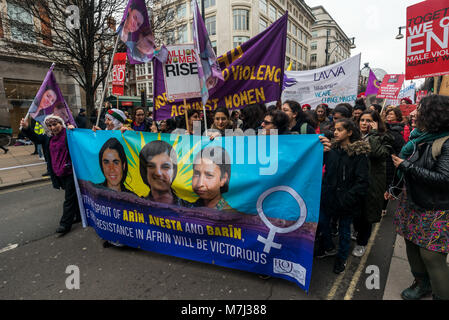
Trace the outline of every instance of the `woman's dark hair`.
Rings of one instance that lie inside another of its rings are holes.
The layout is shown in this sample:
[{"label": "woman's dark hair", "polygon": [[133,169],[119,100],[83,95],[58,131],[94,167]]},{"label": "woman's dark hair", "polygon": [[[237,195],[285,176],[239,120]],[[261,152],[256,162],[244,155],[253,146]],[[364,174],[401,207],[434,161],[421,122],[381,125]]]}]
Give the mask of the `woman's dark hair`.
[{"label": "woman's dark hair", "polygon": [[336,106],[333,111],[333,114],[338,113],[340,113],[344,118],[348,118],[348,119],[352,117],[352,107],[350,104],[346,103],[341,103]]},{"label": "woman's dark hair", "polygon": [[358,104],[357,104],[353,107],[353,111],[356,110],[360,110],[364,111],[366,110],[366,106],[363,104],[364,105]]},{"label": "woman's dark hair", "polygon": [[256,130],[260,127],[263,120],[265,116],[265,112],[263,112],[263,109],[264,105],[254,104],[246,106],[242,109],[241,110],[241,120],[243,121],[242,130],[244,131],[248,129],[252,129]]},{"label": "woman's dark hair", "polygon": [[390,109],[385,113],[385,117],[389,114],[387,113],[394,112],[396,117],[396,118],[398,122],[402,122],[403,119],[402,112],[399,107],[395,107],[395,108]]},{"label": "woman's dark hair", "polygon": [[147,177],[147,167],[149,162],[153,157],[163,153],[167,154],[170,158],[173,164],[173,168],[174,174],[173,178],[171,182],[175,180],[177,173],[177,159],[175,151],[172,146],[168,143],[164,141],[160,140],[155,140],[146,144],[141,150],[139,155],[139,159],[140,165],[139,164],[140,174],[142,179],[144,183],[148,186],[150,186]]},{"label": "woman's dark hair", "polygon": [[194,114],[198,114],[199,117],[200,115],[200,111],[195,109],[188,109],[187,114],[188,118],[190,119]]},{"label": "woman's dark hair", "polygon": [[[102,161],[104,152],[108,149],[114,150],[117,152],[120,159],[123,165],[124,164],[125,165],[123,170],[122,179],[120,182],[122,189],[124,188],[124,183],[127,177],[128,167],[127,159],[125,151],[122,145],[117,138],[111,138],[105,142],[99,152],[99,162],[101,170],[104,176],[104,171]],[[106,185],[106,179],[103,184]]]},{"label": "woman's dark hair", "polygon": [[288,100],[283,103],[283,104],[287,104],[290,108],[293,113],[297,113],[295,118],[297,122],[302,123],[306,122],[307,123],[313,127],[315,127],[315,124],[311,115],[302,110],[301,105],[297,102],[292,100]]},{"label": "woman's dark hair", "polygon": [[166,126],[167,128],[161,133],[170,133],[174,130],[176,129],[176,121],[174,119],[171,118],[164,120],[161,120],[166,122]]},{"label": "woman's dark hair", "polygon": [[223,113],[228,119],[229,120],[230,120],[230,116],[229,111],[226,107],[219,107],[213,111],[213,117],[215,117],[215,115],[219,112]]},{"label": "woman's dark hair", "polygon": [[373,106],[379,114],[380,114],[382,110],[382,106],[378,104],[371,104],[370,107]]},{"label": "woman's dark hair", "polygon": [[417,113],[416,124],[419,130],[431,133],[437,133],[447,131],[449,131],[449,97],[441,95],[431,95],[423,98],[420,102],[417,109]]},{"label": "woman's dark hair", "polygon": [[229,188],[229,183],[231,176],[231,163],[229,155],[225,149],[219,146],[215,146],[211,147],[207,147],[198,152],[194,160],[193,168],[200,163],[200,159],[208,159],[212,161],[216,165],[220,168],[221,178],[224,178],[227,173],[228,179],[224,185],[220,189],[220,193],[222,194],[227,192]]},{"label": "woman's dark hair", "polygon": [[380,133],[385,133],[386,131],[386,127],[384,122],[377,111],[371,110],[365,110],[360,116],[358,119],[357,124],[360,129],[360,121],[362,117],[362,116],[367,114],[370,115],[374,122],[377,122],[378,126],[378,130],[376,130]]},{"label": "woman's dark hair", "polygon": [[352,143],[356,141],[361,140],[361,135],[360,131],[358,127],[354,122],[354,121],[348,118],[342,118],[334,122],[336,123],[334,124],[341,123],[344,129],[352,132],[352,135],[350,137],[350,142]]},{"label": "woman's dark hair", "polygon": [[266,115],[271,117],[273,124],[276,128],[278,130],[278,134],[284,134],[288,132],[289,130],[289,120],[290,122],[288,115],[280,110],[272,110]]}]

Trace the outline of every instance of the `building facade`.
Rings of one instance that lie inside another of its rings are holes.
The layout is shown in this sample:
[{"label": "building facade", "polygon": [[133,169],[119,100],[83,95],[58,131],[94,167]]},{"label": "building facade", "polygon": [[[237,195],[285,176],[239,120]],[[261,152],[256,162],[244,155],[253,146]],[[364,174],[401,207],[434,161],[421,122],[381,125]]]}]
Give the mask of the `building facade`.
[{"label": "building facade", "polygon": [[[304,1],[293,0],[204,0],[205,22],[212,45],[218,57],[223,54],[240,45],[264,30],[288,11],[289,13],[286,47],[286,58],[285,65],[286,69],[291,64],[291,70],[305,70],[310,68],[310,51],[309,47],[312,39],[312,29],[315,19],[311,10]],[[163,43],[167,45],[172,44],[193,43],[193,7],[190,0],[176,0],[165,2],[166,10],[171,11],[168,15],[173,17],[174,21],[173,27],[163,30]],[[141,90],[145,88],[148,99],[153,99],[153,76],[151,63],[137,65],[127,65],[127,77],[125,89],[125,95],[140,95]],[[201,10],[201,0],[197,0]],[[112,92],[110,87],[108,92]]]},{"label": "building facade", "polygon": [[[350,38],[345,34],[341,28],[323,6],[311,7],[311,9],[316,19],[316,20],[312,27],[312,39],[310,45],[310,69],[318,68],[344,60],[351,56],[351,48],[352,42]],[[326,58],[326,43],[328,48],[327,60]]]},{"label": "building facade", "polygon": [[[6,0],[0,0],[0,125],[11,127],[15,136],[17,134],[21,118],[25,116],[47,73],[52,63],[48,59],[36,55],[12,53],[5,48],[4,43],[4,39],[14,39],[19,42],[24,42],[39,45],[47,45],[51,51],[51,44],[43,43],[33,37],[33,28],[42,28],[40,20],[35,18],[25,9],[17,6]],[[79,85],[72,78],[55,68],[54,73],[63,95],[72,112],[75,116],[82,104],[82,96]],[[16,23],[21,25],[21,27],[16,27]],[[26,25],[29,29],[22,27]]]}]

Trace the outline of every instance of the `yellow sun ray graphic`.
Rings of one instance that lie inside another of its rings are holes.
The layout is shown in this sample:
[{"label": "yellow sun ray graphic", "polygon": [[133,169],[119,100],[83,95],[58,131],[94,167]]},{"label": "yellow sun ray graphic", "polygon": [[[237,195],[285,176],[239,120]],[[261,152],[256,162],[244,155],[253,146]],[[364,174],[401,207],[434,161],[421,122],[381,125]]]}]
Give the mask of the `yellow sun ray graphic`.
[{"label": "yellow sun ray graphic", "polygon": [[125,151],[128,162],[128,173],[125,183],[128,189],[141,197],[146,197],[149,193],[150,189],[143,181],[141,177],[139,155],[141,149],[148,143],[154,140],[162,140],[172,145],[177,155],[177,164],[178,172],[172,186],[178,197],[190,202],[195,202],[199,197],[192,191],[192,183],[193,155],[195,151],[201,144],[201,142],[196,143],[192,148],[183,148],[190,138],[189,136],[177,136],[173,143],[167,139],[162,139],[161,134],[144,134],[141,132],[136,132],[133,134],[122,135],[125,145]]}]

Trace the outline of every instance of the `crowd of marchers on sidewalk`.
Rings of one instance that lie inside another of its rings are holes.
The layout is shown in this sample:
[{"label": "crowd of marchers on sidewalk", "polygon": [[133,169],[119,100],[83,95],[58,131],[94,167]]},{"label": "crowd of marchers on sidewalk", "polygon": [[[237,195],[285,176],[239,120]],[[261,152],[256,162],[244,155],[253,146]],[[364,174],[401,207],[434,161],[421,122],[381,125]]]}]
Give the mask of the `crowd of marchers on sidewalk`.
[{"label": "crowd of marchers on sidewalk", "polygon": [[[397,200],[398,205],[393,218],[396,233],[405,238],[407,257],[415,281],[401,292],[402,299],[415,300],[432,294],[434,299],[449,299],[449,269],[446,262],[449,247],[449,158],[449,96],[429,95],[421,100],[416,110],[404,117],[399,106],[382,106],[378,104],[369,104],[364,96],[359,97],[354,105],[342,103],[331,109],[325,104],[311,106],[295,101],[284,101],[268,107],[263,104],[253,104],[232,112],[222,107],[206,112],[207,121],[203,121],[203,110],[188,110],[186,115],[160,121],[153,120],[151,112],[146,112],[145,108],[135,108],[132,115],[115,108],[104,108],[97,126],[95,114],[91,115],[92,130],[128,130],[167,133],[192,134],[206,134],[212,139],[229,133],[231,128],[234,135],[243,135],[250,131],[256,134],[318,134],[324,150],[323,174],[319,221],[316,235],[314,256],[318,259],[333,257],[333,272],[339,274],[344,272],[349,254],[359,258],[365,254],[374,224],[379,223],[385,214],[388,201]],[[57,232],[63,234],[70,231],[73,223],[80,221],[80,216],[70,158],[66,140],[66,130],[74,128],[55,115],[49,115],[45,119],[43,130],[35,130],[35,125],[24,119],[21,123],[23,135],[42,147],[42,156],[47,160],[48,172],[55,188],[65,190],[63,212]],[[82,109],[75,119],[79,128],[87,128],[87,113]]]}]

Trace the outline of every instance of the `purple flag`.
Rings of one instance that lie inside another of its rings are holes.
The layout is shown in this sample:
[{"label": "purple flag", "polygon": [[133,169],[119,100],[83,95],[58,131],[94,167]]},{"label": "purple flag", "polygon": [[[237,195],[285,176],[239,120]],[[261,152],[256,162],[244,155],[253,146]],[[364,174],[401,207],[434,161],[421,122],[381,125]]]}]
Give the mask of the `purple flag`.
[{"label": "purple flag", "polygon": [[66,124],[71,124],[76,127],[76,124],[59,87],[54,76],[53,71],[54,65],[52,65],[34,99],[28,111],[29,115],[38,122],[43,125],[46,116],[53,114],[61,117]]},{"label": "purple flag", "polygon": [[365,93],[366,96],[375,94],[377,95],[381,82],[378,81],[375,75],[371,69],[370,68],[370,72],[367,87]]},{"label": "purple flag", "polygon": [[168,54],[167,49],[163,46],[159,48],[156,47],[154,34],[149,21],[147,8],[144,0],[130,0],[127,5],[120,25],[116,31],[122,42],[126,44],[129,62],[132,64],[137,64],[149,62],[155,57],[162,62],[166,61]]},{"label": "purple flag", "polygon": [[[217,60],[222,71],[223,80],[219,79],[217,85],[209,90],[209,99],[205,105],[206,110],[213,110],[222,105],[230,110],[242,108],[247,105],[258,103],[263,103],[280,100],[282,83],[284,76],[284,71],[288,12],[286,14],[261,33],[236,48],[221,56]],[[163,64],[153,59],[154,81],[154,108],[157,112],[156,120],[163,120],[184,114],[183,100],[168,100],[165,91]],[[187,105],[188,109],[202,110],[202,98],[187,99]]]},{"label": "purple flag", "polygon": [[203,105],[206,105],[209,95],[209,90],[216,86],[219,80],[224,80],[222,73],[218,64],[216,56],[211,44],[206,27],[200,13],[197,1],[195,0],[194,21],[193,23],[194,29],[193,37],[196,60],[202,62],[198,64],[198,74],[200,82],[200,87]]}]

